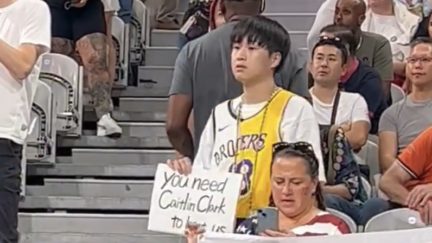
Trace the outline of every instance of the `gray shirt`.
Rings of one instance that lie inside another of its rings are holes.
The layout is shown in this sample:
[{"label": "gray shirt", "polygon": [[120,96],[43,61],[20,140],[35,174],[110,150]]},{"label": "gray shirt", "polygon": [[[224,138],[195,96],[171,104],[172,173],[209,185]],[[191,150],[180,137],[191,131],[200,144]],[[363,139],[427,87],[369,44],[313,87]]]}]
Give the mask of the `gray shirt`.
[{"label": "gray shirt", "polygon": [[384,131],[389,131],[397,133],[398,153],[400,153],[405,148],[422,132],[432,125],[432,99],[424,102],[418,102],[414,103],[409,96],[387,108],[382,115],[379,124],[379,132]]},{"label": "gray shirt", "polygon": [[[240,83],[235,80],[231,70],[231,46],[230,35],[236,23],[232,22],[224,25],[189,43],[181,50],[176,60],[172,83],[169,95],[182,94],[191,96],[193,100],[195,134],[195,149],[199,143],[199,139],[212,109],[218,104],[228,99],[235,98],[242,94],[242,87]],[[306,60],[296,48],[291,48],[297,50],[292,50],[286,60],[284,66],[275,76],[275,81],[277,85],[292,92],[305,97],[309,97],[307,82]]]}]

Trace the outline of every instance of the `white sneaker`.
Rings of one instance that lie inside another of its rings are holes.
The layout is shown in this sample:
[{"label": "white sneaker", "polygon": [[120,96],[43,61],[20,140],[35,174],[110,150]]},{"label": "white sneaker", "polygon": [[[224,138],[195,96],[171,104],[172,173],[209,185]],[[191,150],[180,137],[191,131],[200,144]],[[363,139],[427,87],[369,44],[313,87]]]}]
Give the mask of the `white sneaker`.
[{"label": "white sneaker", "polygon": [[115,121],[111,118],[110,114],[106,114],[102,116],[102,118],[98,121],[97,126],[97,136],[102,136],[113,137],[117,138],[122,136],[122,130]]}]

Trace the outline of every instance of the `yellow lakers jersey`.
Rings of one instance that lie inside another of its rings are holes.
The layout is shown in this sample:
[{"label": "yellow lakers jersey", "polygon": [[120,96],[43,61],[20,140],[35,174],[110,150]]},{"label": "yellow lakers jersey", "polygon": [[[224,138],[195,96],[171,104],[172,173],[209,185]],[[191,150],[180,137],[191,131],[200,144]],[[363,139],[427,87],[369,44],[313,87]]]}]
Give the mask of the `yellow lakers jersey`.
[{"label": "yellow lakers jersey", "polygon": [[233,107],[232,101],[225,102],[217,106],[214,113],[214,140],[212,157],[211,162],[211,170],[228,171],[242,174],[243,177],[237,209],[237,218],[246,218],[253,212],[268,206],[271,193],[270,183],[270,175],[272,155],[272,145],[277,142],[281,141],[280,129],[281,121],[286,106],[293,94],[287,91],[280,89],[266,105],[254,115],[245,119],[238,119],[236,107]]}]

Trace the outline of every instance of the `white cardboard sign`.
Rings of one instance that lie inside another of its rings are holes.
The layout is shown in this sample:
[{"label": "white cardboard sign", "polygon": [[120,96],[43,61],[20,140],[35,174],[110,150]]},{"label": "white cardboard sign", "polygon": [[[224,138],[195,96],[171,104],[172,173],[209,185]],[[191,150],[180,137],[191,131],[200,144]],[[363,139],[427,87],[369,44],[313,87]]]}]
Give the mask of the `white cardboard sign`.
[{"label": "white cardboard sign", "polygon": [[241,174],[214,172],[207,170],[199,170],[194,168],[193,172],[187,176],[180,175],[172,170],[165,164],[159,164],[156,173],[155,181],[152,194],[148,230],[167,233],[183,234],[188,222],[200,223],[205,228],[207,232],[217,232],[228,233],[233,232],[241,178]]}]

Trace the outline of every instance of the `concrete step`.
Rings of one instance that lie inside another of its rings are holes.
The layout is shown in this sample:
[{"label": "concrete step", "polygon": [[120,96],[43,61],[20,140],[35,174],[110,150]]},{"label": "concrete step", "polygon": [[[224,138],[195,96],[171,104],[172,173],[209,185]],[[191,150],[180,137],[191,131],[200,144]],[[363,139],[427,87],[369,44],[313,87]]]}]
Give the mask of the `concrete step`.
[{"label": "concrete step", "polygon": [[133,150],[111,149],[72,149],[72,164],[79,165],[113,165],[117,166],[134,165],[156,165],[160,163],[165,163],[168,159],[172,159],[175,155],[175,152],[172,150]]},{"label": "concrete step", "polygon": [[150,200],[153,184],[152,180],[141,181],[133,180],[109,180],[87,179],[50,179],[46,178],[43,186],[26,186],[26,195],[49,196],[58,196],[81,197],[104,197],[127,198],[145,198]]},{"label": "concrete step", "polygon": [[308,31],[290,31],[290,35],[292,46],[299,48],[307,48],[307,39]]},{"label": "concrete step", "polygon": [[164,142],[162,143],[169,143],[168,139],[166,134],[165,125],[164,123],[143,123],[125,122],[121,122],[123,123],[118,123],[121,128],[122,126],[123,132],[123,136],[146,138],[150,138],[154,140],[159,140]]},{"label": "concrete step", "polygon": [[152,47],[147,47],[145,51],[145,65],[148,66],[174,66],[175,62],[178,52],[178,48],[176,47],[166,47],[150,46]]},{"label": "concrete step", "polygon": [[99,148],[126,149],[137,149],[160,148],[170,148],[172,147],[167,138],[147,137],[129,137],[125,133],[122,138],[117,139],[113,139],[105,137],[93,136],[82,136],[78,138],[67,137],[63,137],[59,136],[57,140],[57,146],[64,148],[94,148],[101,149]]},{"label": "concrete step", "polygon": [[120,234],[134,234],[152,236],[163,236],[163,234],[149,231],[147,230],[148,220],[148,215],[121,215],[99,214],[78,214],[56,213],[19,213],[19,231],[24,234],[29,233],[52,233],[63,234],[67,233],[88,234],[109,234],[113,236]]},{"label": "concrete step", "polygon": [[[129,111],[127,110],[128,108],[123,107],[122,110],[114,110],[111,114],[114,119],[119,122],[162,122],[166,121],[166,111],[162,112],[153,112],[151,111],[147,112],[143,111],[139,112]],[[85,106],[84,117],[84,122],[96,122],[99,120],[96,115],[93,108],[88,109]],[[119,98],[122,99],[138,99],[136,98]]]},{"label": "concrete step", "polygon": [[124,198],[102,197],[79,197],[57,196],[47,196],[31,195],[27,194],[24,201],[20,203],[20,209],[35,209],[66,210],[70,209],[95,210],[137,210],[141,211],[150,209],[151,200],[147,198]]},{"label": "concrete step", "polygon": [[121,111],[130,112],[154,113],[157,118],[165,120],[166,118],[166,113],[168,106],[168,98],[120,98],[119,108]]},{"label": "concrete step", "polygon": [[27,233],[21,234],[20,243],[120,243],[156,243],[185,243],[184,237],[177,236],[173,235],[154,235],[132,234],[111,234],[107,233],[103,234],[99,233],[69,233]]},{"label": "concrete step", "polygon": [[167,97],[168,95],[168,90],[165,89],[167,88],[159,88],[159,86],[150,88],[146,86],[138,87],[132,86],[128,86],[128,87],[121,89],[113,89],[112,93],[112,97]]},{"label": "concrete step", "polygon": [[264,13],[264,14],[271,13],[279,13],[283,12],[290,13],[316,12],[317,11],[324,0],[292,0],[288,1],[284,0],[266,0],[266,7]]},{"label": "concrete step", "polygon": [[139,77],[138,86],[142,87],[146,87],[150,90],[154,88],[159,89],[164,89],[167,95],[171,85],[174,67],[172,66],[139,66],[138,77]]}]

